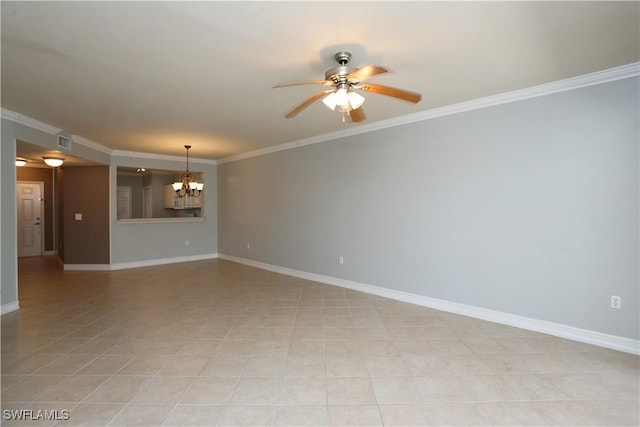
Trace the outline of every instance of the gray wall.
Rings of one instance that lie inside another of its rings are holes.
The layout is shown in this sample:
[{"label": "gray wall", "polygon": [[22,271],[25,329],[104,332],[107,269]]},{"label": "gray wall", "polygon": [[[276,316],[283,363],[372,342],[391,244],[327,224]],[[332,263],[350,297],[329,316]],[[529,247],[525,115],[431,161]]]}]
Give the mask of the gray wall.
[{"label": "gray wall", "polygon": [[143,214],[142,210],[143,186],[143,175],[131,175],[117,174],[117,186],[130,187],[131,189],[131,218],[142,218]]},{"label": "gray wall", "polygon": [[[203,210],[204,220],[195,222],[176,221],[172,222],[142,223],[121,224],[116,221],[116,199],[117,165],[134,166],[181,171],[185,166],[184,161],[156,160],[113,156],[76,143],[73,147],[71,155],[107,165],[111,164],[109,175],[110,192],[108,206],[110,222],[110,255],[112,264],[170,258],[208,256],[217,253],[217,173],[215,164],[200,164],[196,161],[192,161],[192,170],[205,172],[205,205]],[[16,190],[15,143],[17,139],[54,150],[57,149],[55,136],[45,132],[3,118],[1,128],[0,165],[0,186],[2,193],[0,209],[0,279],[0,304],[5,305],[15,303],[18,299],[16,233]],[[61,188],[64,174],[60,174],[58,182]],[[64,229],[61,228],[59,237],[64,240]],[[64,257],[64,248],[60,248],[59,253]],[[189,246],[185,246],[184,241],[189,239]],[[103,262],[91,260],[90,264]],[[64,205],[64,201],[60,199],[60,206]],[[86,263],[82,259],[77,263]]]},{"label": "gray wall", "polygon": [[[406,125],[218,165],[220,253],[294,269],[364,283],[634,339],[639,339],[639,269],[638,77]],[[609,307],[609,295],[621,295],[624,309],[614,310]]]},{"label": "gray wall", "polygon": [[152,196],[153,214],[152,212],[153,217],[169,217],[173,215],[172,211],[165,208],[164,205],[164,186],[174,181],[171,176],[163,175],[155,175],[155,174],[151,176],[150,185],[152,188]]},{"label": "gray wall", "polygon": [[[204,206],[202,213],[204,220],[200,221],[178,221],[169,222],[165,221],[145,222],[120,222],[116,220],[115,214],[111,215],[111,264],[170,258],[199,256],[216,254],[218,250],[217,211],[217,170],[215,164],[199,163],[190,159],[190,167],[193,171],[204,172]],[[148,169],[158,169],[182,171],[185,167],[184,161],[178,161],[147,159],[112,156],[112,188],[116,185],[117,176],[116,172],[117,166],[144,167]],[[116,199],[111,197],[111,211],[116,213]],[[162,194],[154,195],[154,199],[162,200]],[[189,241],[188,247],[184,241]]]},{"label": "gray wall", "polygon": [[0,129],[1,133],[0,150],[0,195],[0,241],[0,304],[5,305],[16,302],[18,298],[17,289],[17,239],[16,196],[15,143],[17,138],[13,124],[3,119]]},{"label": "gray wall", "polygon": [[[2,197],[0,224],[1,244],[0,259],[0,272],[1,304],[4,305],[16,302],[18,298],[17,285],[17,256],[16,241],[17,237],[16,224],[16,181],[15,158],[15,147],[16,139],[51,149],[56,151],[56,136],[3,118],[1,122],[0,172],[1,180],[0,184]],[[78,144],[74,144],[71,154],[75,157],[79,157],[105,164],[109,164],[109,155]]]}]

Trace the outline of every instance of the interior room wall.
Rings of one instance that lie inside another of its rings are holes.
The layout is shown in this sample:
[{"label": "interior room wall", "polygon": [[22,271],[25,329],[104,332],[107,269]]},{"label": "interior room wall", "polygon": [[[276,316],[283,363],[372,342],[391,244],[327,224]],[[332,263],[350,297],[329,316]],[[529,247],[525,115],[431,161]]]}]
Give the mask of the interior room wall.
[{"label": "interior room wall", "polygon": [[[53,150],[57,149],[55,134],[49,132],[36,126],[30,126],[3,118],[1,119],[0,168],[0,185],[2,197],[0,213],[0,233],[2,237],[0,241],[0,285],[2,312],[18,309],[17,257],[16,241],[17,237],[16,220],[16,173],[15,160],[17,139]],[[109,164],[110,155],[76,143],[70,152],[74,156],[105,164]]]},{"label": "interior room wall", "polygon": [[[119,222],[113,214],[111,219],[111,263],[117,267],[128,266],[155,260],[183,259],[187,260],[217,257],[218,246],[217,209],[217,165],[213,162],[208,163],[190,159],[190,170],[203,173],[205,185],[203,195],[204,207],[200,218],[159,220],[136,222]],[[117,166],[138,167],[153,169],[183,171],[185,167],[184,161],[167,160],[163,159],[122,156],[112,156],[112,185],[116,184],[116,174]],[[153,198],[161,202],[163,194],[161,188],[159,193]],[[115,212],[115,199],[111,198],[111,209]]]},{"label": "interior room wall", "polygon": [[18,308],[17,280],[17,243],[16,182],[15,159],[16,153],[15,146],[16,136],[11,124],[3,119],[0,128],[1,135],[0,146],[0,188],[2,196],[0,200],[0,248],[0,305],[3,313],[14,310]]},{"label": "interior room wall", "polygon": [[142,208],[143,186],[143,177],[140,175],[136,176],[130,175],[125,175],[119,174],[117,180],[117,186],[123,186],[131,188],[131,218],[142,218]]},{"label": "interior room wall", "polygon": [[70,167],[64,168],[64,178],[63,191],[66,196],[63,210],[64,246],[65,264],[110,264],[110,219],[109,215],[110,197],[109,187],[110,179],[110,166],[87,166],[85,167]]},{"label": "interior room wall", "polygon": [[[639,336],[639,261],[638,81],[636,77],[366,133],[219,165],[219,253],[272,265],[361,283],[637,340]],[[622,296],[623,309],[610,309],[610,295]]]},{"label": "interior room wall", "polygon": [[168,175],[162,175],[156,174],[151,177],[151,183],[153,214],[154,217],[162,217],[167,216],[167,212],[164,205],[164,186],[170,184],[174,181],[172,177]]},{"label": "interior room wall", "polygon": [[56,204],[55,209],[57,213],[56,216],[57,238],[57,249],[58,257],[64,262],[64,223],[64,170],[61,168],[56,168],[55,171],[56,177],[55,181],[56,187]]}]

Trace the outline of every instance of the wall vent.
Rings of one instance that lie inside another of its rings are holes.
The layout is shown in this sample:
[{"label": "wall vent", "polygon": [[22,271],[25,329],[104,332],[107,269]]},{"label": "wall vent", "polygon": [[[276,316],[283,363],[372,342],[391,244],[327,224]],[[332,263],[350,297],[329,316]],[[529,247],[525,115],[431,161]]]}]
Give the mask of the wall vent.
[{"label": "wall vent", "polygon": [[57,134],[57,147],[62,148],[67,150],[71,150],[72,148],[72,137],[68,135],[61,134]]}]

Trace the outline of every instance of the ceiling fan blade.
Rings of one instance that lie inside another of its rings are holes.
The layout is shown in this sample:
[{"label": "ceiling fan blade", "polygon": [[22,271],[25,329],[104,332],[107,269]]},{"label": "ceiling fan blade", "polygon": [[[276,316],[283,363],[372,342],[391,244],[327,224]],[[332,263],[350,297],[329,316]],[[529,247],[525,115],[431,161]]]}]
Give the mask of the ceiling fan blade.
[{"label": "ceiling fan blade", "polygon": [[272,87],[273,88],[277,88],[293,86],[302,85],[331,85],[335,84],[331,81],[326,80],[322,81],[310,81],[294,82],[278,84]]},{"label": "ceiling fan blade", "polygon": [[331,91],[320,91],[309,98],[297,106],[287,113],[285,115],[286,118],[293,118],[304,109],[306,108],[314,102],[321,98]]},{"label": "ceiling fan blade", "polygon": [[363,91],[394,97],[407,101],[415,103],[419,102],[421,99],[421,94],[414,92],[404,90],[387,86],[375,84],[361,84],[355,88]]},{"label": "ceiling fan blade", "polygon": [[367,79],[375,75],[385,73],[389,70],[382,67],[373,65],[366,65],[347,75],[347,78],[356,80],[357,81],[362,81]]},{"label": "ceiling fan blade", "polygon": [[348,113],[350,117],[353,122],[361,122],[365,120],[366,120],[366,116],[361,106],[359,108],[351,110]]}]

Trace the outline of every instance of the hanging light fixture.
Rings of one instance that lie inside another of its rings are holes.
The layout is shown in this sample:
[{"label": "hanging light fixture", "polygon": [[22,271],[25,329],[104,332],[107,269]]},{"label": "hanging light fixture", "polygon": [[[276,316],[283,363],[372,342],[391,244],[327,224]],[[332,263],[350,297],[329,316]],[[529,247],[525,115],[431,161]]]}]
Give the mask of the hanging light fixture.
[{"label": "hanging light fixture", "polygon": [[178,197],[192,196],[196,197],[200,195],[200,194],[203,189],[204,183],[196,181],[193,175],[189,170],[189,150],[191,147],[191,145],[185,145],[187,152],[187,166],[186,170],[182,175],[182,180],[174,182],[172,186]]},{"label": "hanging light fixture", "polygon": [[15,163],[16,166],[18,167],[22,167],[26,165],[27,161],[24,159],[20,158],[16,158]]},{"label": "hanging light fixture", "polygon": [[56,157],[43,157],[44,163],[51,167],[58,167],[62,165],[65,159]]},{"label": "hanging light fixture", "polygon": [[330,93],[322,100],[325,105],[332,110],[337,110],[340,112],[345,113],[358,108],[363,104],[365,98],[356,92],[348,89],[348,84],[341,84],[339,88],[335,91]]}]

